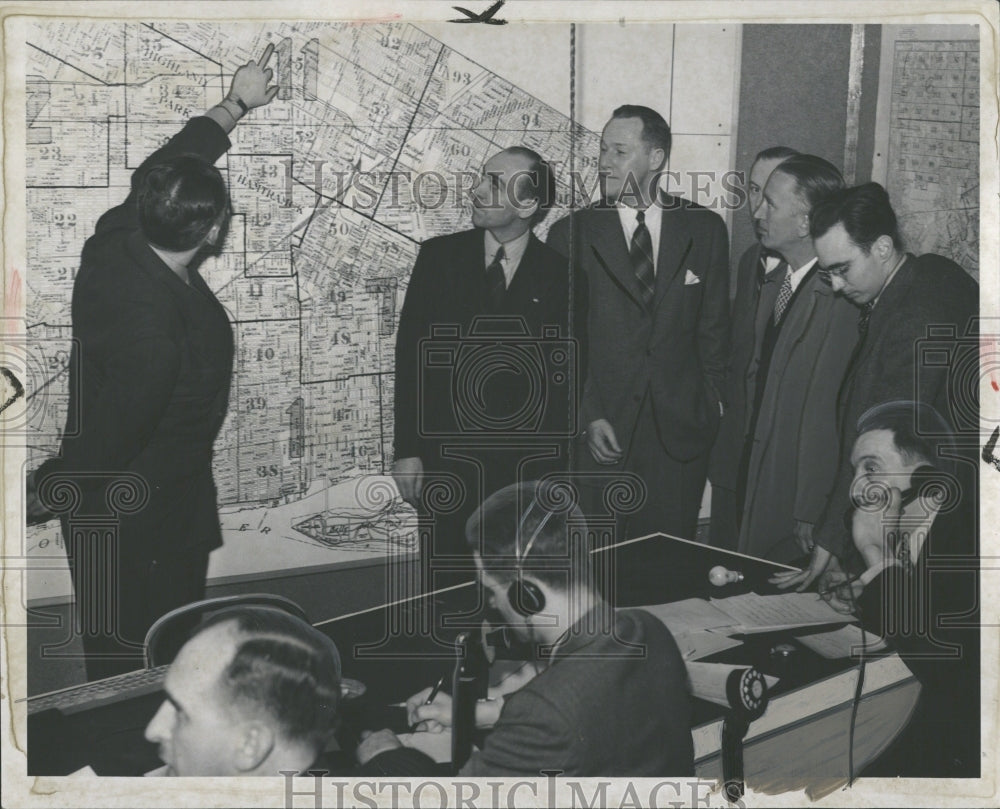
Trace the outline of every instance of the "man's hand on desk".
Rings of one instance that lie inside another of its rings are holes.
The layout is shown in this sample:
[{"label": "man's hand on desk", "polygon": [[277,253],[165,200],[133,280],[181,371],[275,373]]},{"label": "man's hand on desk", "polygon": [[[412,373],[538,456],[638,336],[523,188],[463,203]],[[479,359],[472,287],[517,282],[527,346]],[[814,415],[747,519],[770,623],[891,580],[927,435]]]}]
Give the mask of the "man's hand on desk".
[{"label": "man's hand on desk", "polygon": [[420,457],[397,458],[392,469],[392,475],[403,500],[415,508],[418,507],[423,487],[423,465]]},{"label": "man's hand on desk", "polygon": [[835,610],[843,614],[854,614],[856,605],[856,600],[863,590],[863,585],[856,577],[852,577],[842,570],[834,559],[832,564],[819,578],[819,594]]},{"label": "man's hand on desk", "polygon": [[424,731],[438,733],[451,726],[452,716],[452,701],[451,696],[440,691],[435,697],[433,702],[429,706],[425,703],[431,692],[432,688],[425,688],[408,699],[406,703],[408,723],[417,731]]},{"label": "man's hand on desk", "polygon": [[[452,726],[452,697],[444,693],[438,693],[431,705],[424,704],[432,689],[426,688],[406,700],[408,722],[415,731],[424,731],[439,734]],[[491,688],[489,699],[476,701],[476,728],[491,728],[497,721],[503,705],[502,697]]]},{"label": "man's hand on desk", "polygon": [[387,729],[376,731],[362,731],[361,740],[356,750],[356,756],[359,764],[364,765],[376,756],[387,751],[403,747],[402,743],[394,733]]},{"label": "man's hand on desk", "polygon": [[818,577],[823,573],[830,561],[831,555],[829,551],[818,545],[813,545],[809,566],[805,570],[797,571],[783,571],[772,576],[768,581],[781,589],[788,589],[793,587],[799,592],[803,591]]}]

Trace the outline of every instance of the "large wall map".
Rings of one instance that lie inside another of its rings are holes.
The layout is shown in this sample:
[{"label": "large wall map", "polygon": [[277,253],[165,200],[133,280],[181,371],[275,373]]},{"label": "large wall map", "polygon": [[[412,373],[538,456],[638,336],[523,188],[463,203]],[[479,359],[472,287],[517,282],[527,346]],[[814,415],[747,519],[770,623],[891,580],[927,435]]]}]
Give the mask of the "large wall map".
[{"label": "large wall map", "polygon": [[[50,22],[37,24],[28,38],[27,92],[28,334],[42,353],[47,376],[40,388],[50,403],[65,400],[72,283],[83,244],[102,212],[125,198],[131,173],[153,149],[221,98],[235,69],[273,44],[278,99],[248,116],[235,131],[233,147],[219,164],[229,182],[235,214],[223,253],[201,269],[230,315],[237,349],[229,416],[217,441],[215,473],[221,508],[252,513],[251,527],[264,523],[269,509],[295,512],[274,529],[305,541],[376,549],[401,534],[363,517],[349,519],[371,542],[333,523],[344,521],[294,508],[294,503],[347,481],[385,472],[391,464],[394,336],[407,281],[421,240],[470,226],[464,195],[487,157],[504,146],[523,142],[559,165],[565,178],[573,140],[576,166],[589,190],[596,178],[597,135],[578,127],[571,134],[569,118],[410,24],[287,23],[281,24]],[[57,450],[65,409],[50,405],[36,423],[30,465]]]}]

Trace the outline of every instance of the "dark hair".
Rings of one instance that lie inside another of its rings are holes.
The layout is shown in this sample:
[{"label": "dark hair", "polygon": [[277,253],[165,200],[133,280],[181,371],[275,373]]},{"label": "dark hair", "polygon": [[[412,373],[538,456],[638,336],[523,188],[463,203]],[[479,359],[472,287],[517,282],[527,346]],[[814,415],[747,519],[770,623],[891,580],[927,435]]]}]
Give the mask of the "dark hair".
[{"label": "dark hair", "polygon": [[142,232],[150,244],[170,251],[184,251],[198,246],[230,206],[227,188],[219,170],[198,155],[179,155],[154,166],[137,179],[136,190],[139,221]]},{"label": "dark hair", "polygon": [[937,466],[942,465],[937,446],[953,436],[953,431],[947,420],[931,405],[910,400],[896,400],[882,403],[870,408],[861,415],[857,424],[857,435],[878,430],[889,430],[893,435],[895,445],[905,459],[911,462],[924,462]]},{"label": "dark hair", "polygon": [[753,161],[753,165],[762,160],[783,160],[800,154],[801,153],[791,147],[779,146],[769,147],[758,152]]},{"label": "dark hair", "polygon": [[297,617],[273,607],[235,607],[219,611],[198,627],[192,637],[213,626],[233,622],[238,630],[237,651],[220,678],[220,683],[236,706],[249,706],[252,710],[263,711],[278,725],[287,739],[308,743],[319,752],[335,728],[340,693],[341,658],[331,639]]},{"label": "dark hair", "polygon": [[811,215],[810,231],[813,238],[819,238],[837,224],[842,224],[851,241],[866,253],[870,253],[872,244],[883,235],[889,236],[896,250],[901,252],[903,248],[896,217],[885,189],[877,183],[872,182],[840,191],[832,195],[815,208]]},{"label": "dark hair", "polygon": [[798,193],[805,201],[810,210],[829,196],[845,187],[843,176],[837,168],[828,161],[815,155],[797,154],[788,157],[775,167],[774,172],[780,172],[789,176],[795,181]]},{"label": "dark hair", "polygon": [[[671,131],[668,124],[660,114],[650,108],[639,105],[621,105],[612,112],[612,119],[639,118],[643,125],[641,135],[642,140],[652,148],[661,148],[664,152],[664,164],[669,157],[672,140]],[[662,162],[658,169],[662,167]]]},{"label": "dark hair", "polygon": [[499,581],[513,580],[520,570],[556,589],[565,591],[572,587],[591,587],[592,567],[586,522],[567,485],[559,482],[534,481],[507,486],[488,497],[467,520],[465,529],[467,543],[481,557],[484,567],[492,573],[497,573]]},{"label": "dark hair", "polygon": [[525,146],[517,145],[503,150],[509,153],[522,157],[529,161],[529,167],[524,171],[517,174],[517,199],[521,200],[521,194],[524,189],[527,199],[538,199],[538,207],[530,222],[531,226],[537,225],[544,219],[556,201],[556,178],[553,168],[539,153]]}]

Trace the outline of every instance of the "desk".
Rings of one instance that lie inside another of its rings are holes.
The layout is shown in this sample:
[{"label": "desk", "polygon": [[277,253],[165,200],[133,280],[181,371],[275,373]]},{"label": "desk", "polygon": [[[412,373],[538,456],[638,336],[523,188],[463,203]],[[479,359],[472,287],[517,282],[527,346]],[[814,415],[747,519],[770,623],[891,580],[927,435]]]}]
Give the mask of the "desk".
[{"label": "desk", "polygon": [[[834,784],[848,778],[848,730],[858,669],[847,661],[825,661],[802,647],[788,671],[775,671],[768,652],[776,637],[749,637],[745,645],[709,659],[758,665],[766,673],[784,674],[765,715],[750,725],[744,750],[746,781],[752,789],[800,789],[823,778]],[[402,700],[451,671],[454,662],[452,640],[464,628],[478,625],[478,589],[470,586],[326,621],[319,627],[336,642],[344,660],[344,675],[365,682],[367,694],[344,705],[344,727],[339,737],[346,747],[361,727],[403,726],[402,710],[383,707]],[[154,747],[142,740],[142,731],[160,703],[156,673],[142,672],[29,700],[29,774],[66,774],[89,763],[100,775],[137,775],[158,765]],[[901,731],[915,704],[920,686],[897,656],[889,655],[868,662],[854,737],[854,768],[857,774]],[[668,600],[712,595],[723,596],[749,591],[772,592],[766,580],[774,565],[691,543],[676,542],[676,562],[663,585]],[[694,737],[696,773],[704,779],[721,778],[720,742],[723,708],[696,700]],[[708,584],[708,570],[718,563],[745,574],[744,582],[719,588]],[[83,709],[66,712],[70,702]]]}]

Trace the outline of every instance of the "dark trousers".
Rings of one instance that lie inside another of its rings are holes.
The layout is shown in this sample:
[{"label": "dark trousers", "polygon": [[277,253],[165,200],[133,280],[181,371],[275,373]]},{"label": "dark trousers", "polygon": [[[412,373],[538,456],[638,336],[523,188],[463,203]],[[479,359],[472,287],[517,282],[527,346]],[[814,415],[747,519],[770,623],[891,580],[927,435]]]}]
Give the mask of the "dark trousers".
[{"label": "dark trousers", "polygon": [[[690,540],[695,540],[699,510],[707,479],[708,453],[689,461],[678,461],[664,449],[648,393],[641,407],[629,444],[629,454],[619,466],[595,467],[612,475],[618,470],[637,475],[645,484],[645,499],[637,509],[626,508],[615,516],[616,542],[660,532]],[[622,546],[615,550],[613,561],[614,571],[605,579],[613,583],[613,593],[604,588],[604,597],[616,606],[631,606],[664,601],[663,582],[670,565],[671,540],[655,538]],[[606,510],[606,503],[594,501],[605,496],[602,492],[591,487],[588,509],[592,515]]]},{"label": "dark trousers", "polygon": [[91,531],[76,525],[71,537],[64,521],[63,527],[75,596],[73,619],[75,633],[81,636],[84,648],[87,680],[95,680],[140,668],[144,665],[143,644],[147,631],[158,618],[175,608],[204,598],[209,550],[203,546],[161,552],[139,547],[132,537],[115,530]]},{"label": "dark trousers", "polygon": [[713,485],[711,493],[711,518],[709,532],[709,542],[711,546],[727,550],[737,550],[742,506],[742,502],[735,491],[719,486]]}]

